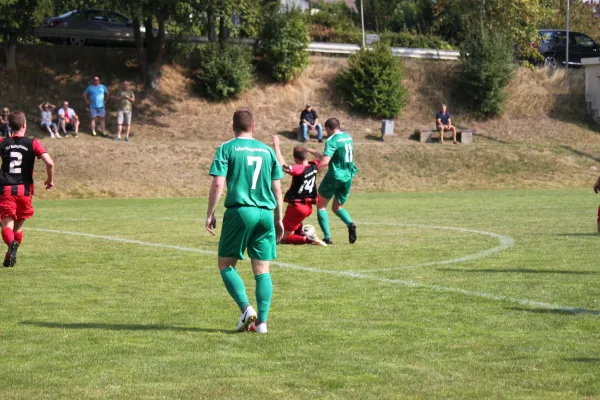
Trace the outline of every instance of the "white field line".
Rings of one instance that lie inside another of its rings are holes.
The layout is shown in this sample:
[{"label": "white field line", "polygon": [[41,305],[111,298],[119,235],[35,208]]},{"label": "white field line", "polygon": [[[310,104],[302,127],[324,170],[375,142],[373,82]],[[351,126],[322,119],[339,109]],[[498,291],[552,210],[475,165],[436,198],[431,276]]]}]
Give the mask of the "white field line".
[{"label": "white field line", "polygon": [[362,222],[357,222],[358,226],[363,225],[391,226],[410,227],[415,227],[456,231],[460,232],[477,234],[492,237],[498,240],[499,244],[498,246],[458,258],[424,263],[406,266],[399,266],[376,270],[371,270],[368,272],[382,272],[403,269],[407,269],[437,265],[445,265],[459,263],[481,259],[510,248],[515,245],[515,241],[511,237],[490,232],[463,228],[443,226],[438,226],[418,224],[388,223]]},{"label": "white field line", "polygon": [[[515,298],[502,295],[496,295],[491,293],[470,291],[461,289],[436,285],[428,285],[415,282],[396,279],[390,279],[349,271],[341,271],[325,270],[298,265],[285,263],[277,261],[272,261],[271,264],[284,268],[315,273],[335,275],[358,279],[365,279],[416,288],[423,288],[441,292],[445,292],[456,293],[471,297],[476,297],[490,300],[514,303],[524,306],[556,310],[576,314],[588,314],[596,316],[600,316],[600,311],[577,307],[567,306],[548,303],[532,300]],[[156,248],[164,248],[187,252],[191,252],[216,256],[218,252],[212,251],[172,245],[153,243],[115,237],[77,232],[36,228],[25,228],[29,231],[33,231],[92,238]]]}]

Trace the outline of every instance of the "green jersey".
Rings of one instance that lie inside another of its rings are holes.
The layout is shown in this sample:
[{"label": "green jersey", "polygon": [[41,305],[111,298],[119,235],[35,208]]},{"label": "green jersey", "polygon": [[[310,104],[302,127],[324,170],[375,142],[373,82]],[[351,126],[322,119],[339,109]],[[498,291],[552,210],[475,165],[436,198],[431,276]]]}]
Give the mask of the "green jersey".
[{"label": "green jersey", "polygon": [[327,138],[323,155],[331,157],[329,164],[329,168],[326,177],[331,177],[339,181],[346,181],[351,180],[358,171],[354,163],[354,146],[352,137],[344,132],[338,132]]},{"label": "green jersey", "polygon": [[209,174],[213,176],[221,176],[226,177],[227,189],[225,204],[226,208],[246,206],[258,207],[273,210],[276,206],[276,200],[272,190],[272,180],[280,180],[283,176],[283,172],[272,149],[258,140],[250,138],[236,138],[221,145],[217,150],[211,166]]},{"label": "green jersey", "polygon": [[[122,111],[131,111],[132,109],[132,104],[129,100],[122,98],[119,102],[119,110]],[[125,95],[132,98],[135,98],[134,92],[131,90],[121,90],[117,96],[121,96]]]}]

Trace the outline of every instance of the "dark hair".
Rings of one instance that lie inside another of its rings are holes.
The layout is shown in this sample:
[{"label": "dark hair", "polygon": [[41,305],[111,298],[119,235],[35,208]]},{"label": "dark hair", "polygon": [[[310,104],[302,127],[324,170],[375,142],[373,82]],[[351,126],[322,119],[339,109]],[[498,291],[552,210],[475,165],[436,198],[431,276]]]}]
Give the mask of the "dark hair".
[{"label": "dark hair", "polygon": [[24,127],[25,123],[25,115],[23,112],[19,111],[14,111],[9,115],[8,119],[9,125],[12,131],[16,132],[20,130]]},{"label": "dark hair", "polygon": [[307,158],[307,153],[308,155],[307,149],[301,146],[296,146],[293,150],[293,154],[294,158],[301,161],[305,161]]},{"label": "dark hair", "polygon": [[235,133],[246,132],[250,132],[252,128],[253,123],[254,123],[252,110],[248,107],[239,107],[235,112],[233,116],[233,125]]},{"label": "dark hair", "polygon": [[340,129],[340,123],[338,119],[336,118],[329,118],[325,123],[325,128],[328,129],[333,130]]}]

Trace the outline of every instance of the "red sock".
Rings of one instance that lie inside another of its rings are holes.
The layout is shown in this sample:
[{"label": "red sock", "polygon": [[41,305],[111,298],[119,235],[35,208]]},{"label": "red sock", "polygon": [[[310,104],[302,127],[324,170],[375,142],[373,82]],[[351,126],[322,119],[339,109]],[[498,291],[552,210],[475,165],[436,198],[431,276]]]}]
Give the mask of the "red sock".
[{"label": "red sock", "polygon": [[22,241],[23,236],[23,232],[21,231],[19,232],[14,232],[14,240],[16,240],[19,244],[20,245]]},{"label": "red sock", "polygon": [[306,237],[304,236],[299,235],[295,234],[291,234],[285,238],[283,242],[284,244],[303,245],[309,243]]},{"label": "red sock", "polygon": [[9,245],[15,240],[15,236],[13,230],[7,227],[6,227],[2,229],[2,237],[4,242],[8,245]]}]

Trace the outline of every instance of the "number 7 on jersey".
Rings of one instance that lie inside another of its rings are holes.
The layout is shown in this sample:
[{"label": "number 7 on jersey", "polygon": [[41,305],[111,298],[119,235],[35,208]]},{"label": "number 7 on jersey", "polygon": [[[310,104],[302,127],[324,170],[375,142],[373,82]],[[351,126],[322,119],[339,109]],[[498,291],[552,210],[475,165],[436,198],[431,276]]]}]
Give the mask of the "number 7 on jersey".
[{"label": "number 7 on jersey", "polygon": [[255,162],[256,164],[253,175],[251,190],[255,189],[262,166],[263,159],[262,157],[252,156],[247,156],[248,166],[252,166]]}]

